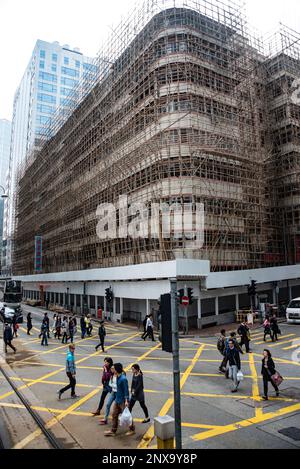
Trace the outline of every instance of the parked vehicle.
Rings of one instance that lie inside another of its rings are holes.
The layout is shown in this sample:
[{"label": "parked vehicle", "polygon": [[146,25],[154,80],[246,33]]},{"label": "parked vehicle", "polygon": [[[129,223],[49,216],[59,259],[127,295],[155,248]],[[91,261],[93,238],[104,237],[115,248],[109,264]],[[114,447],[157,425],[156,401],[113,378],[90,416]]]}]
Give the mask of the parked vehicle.
[{"label": "parked vehicle", "polygon": [[286,314],[287,322],[289,323],[296,324],[300,324],[300,298],[295,298],[297,299],[293,299],[289,304],[286,310]]},{"label": "parked vehicle", "polygon": [[19,305],[15,307],[8,306],[4,303],[0,303],[0,312],[1,320],[4,322],[12,323],[13,321],[13,317],[16,316],[17,318],[17,323],[23,323],[24,320],[21,306]]}]

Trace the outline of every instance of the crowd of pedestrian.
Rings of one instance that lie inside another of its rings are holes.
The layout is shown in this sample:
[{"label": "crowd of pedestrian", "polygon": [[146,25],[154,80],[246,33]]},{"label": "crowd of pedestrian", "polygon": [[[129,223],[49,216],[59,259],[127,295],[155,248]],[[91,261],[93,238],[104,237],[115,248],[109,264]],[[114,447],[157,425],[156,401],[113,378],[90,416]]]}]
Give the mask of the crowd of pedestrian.
[{"label": "crowd of pedestrian", "polygon": [[[226,329],[221,329],[217,344],[217,348],[222,356],[222,360],[219,367],[219,372],[224,374],[226,378],[233,381],[232,393],[236,393],[241,382],[244,378],[241,366],[241,360],[240,355],[244,354],[242,348],[245,344],[246,353],[253,353],[250,349],[251,336],[249,326],[244,320],[238,328],[237,332],[240,337],[240,342],[238,341],[236,332],[230,332],[228,338],[226,335]],[[279,386],[284,378],[276,371],[274,362],[270,351],[266,349],[263,351],[262,368],[261,372],[263,379],[263,399],[268,401],[268,384],[270,381],[276,392],[276,397],[279,397]],[[278,324],[276,314],[271,319],[267,314],[263,324],[264,332],[264,342],[269,334],[273,342],[278,340],[278,334],[281,334]]]}]

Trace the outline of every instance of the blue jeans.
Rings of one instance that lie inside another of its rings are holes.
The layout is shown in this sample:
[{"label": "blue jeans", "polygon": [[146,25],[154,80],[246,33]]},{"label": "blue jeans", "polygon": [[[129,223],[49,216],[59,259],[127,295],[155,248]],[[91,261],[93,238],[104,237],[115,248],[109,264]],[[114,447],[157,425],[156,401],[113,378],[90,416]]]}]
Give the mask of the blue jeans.
[{"label": "blue jeans", "polygon": [[111,407],[116,397],[116,392],[111,392],[111,393],[108,400],[106,407],[105,420],[107,421],[109,416],[110,410]]},{"label": "blue jeans", "polygon": [[43,332],[41,345],[48,345],[47,331],[45,332]]}]

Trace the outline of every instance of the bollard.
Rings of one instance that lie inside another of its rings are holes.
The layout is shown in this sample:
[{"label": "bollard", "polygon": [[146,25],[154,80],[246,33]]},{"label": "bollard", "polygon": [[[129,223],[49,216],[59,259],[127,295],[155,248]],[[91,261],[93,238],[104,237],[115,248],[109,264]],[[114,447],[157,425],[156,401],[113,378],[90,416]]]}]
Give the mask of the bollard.
[{"label": "bollard", "polygon": [[175,447],[174,441],[175,429],[175,421],[173,417],[167,416],[161,416],[154,418],[154,433],[157,438],[157,449],[174,449]]}]

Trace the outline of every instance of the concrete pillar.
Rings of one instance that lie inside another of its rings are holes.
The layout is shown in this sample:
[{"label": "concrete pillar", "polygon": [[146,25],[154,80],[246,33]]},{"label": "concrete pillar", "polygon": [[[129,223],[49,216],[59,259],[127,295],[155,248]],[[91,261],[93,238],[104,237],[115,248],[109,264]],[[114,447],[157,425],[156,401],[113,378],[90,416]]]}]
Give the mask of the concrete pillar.
[{"label": "concrete pillar", "polygon": [[150,300],[148,299],[146,299],[146,315],[149,315],[151,311],[150,310]]},{"label": "concrete pillar", "polygon": [[197,300],[197,304],[198,318],[198,329],[202,329],[202,318],[201,303],[201,299],[200,296]]},{"label": "concrete pillar", "polygon": [[236,312],[240,311],[239,310],[239,294],[236,294]]},{"label": "concrete pillar", "polygon": [[120,323],[124,322],[123,321],[123,298],[118,299],[120,300]]},{"label": "concrete pillar", "polygon": [[116,299],[117,298],[113,297],[113,301],[112,308],[113,309],[112,314],[112,320],[115,321],[116,321]]},{"label": "concrete pillar", "polygon": [[107,309],[107,303],[105,295],[104,296],[104,308],[103,315],[104,313],[104,318],[108,318],[109,317]]},{"label": "concrete pillar", "polygon": [[219,298],[218,295],[215,299],[215,313],[217,317],[219,314]]},{"label": "concrete pillar", "polygon": [[99,296],[95,295],[95,315],[97,319],[98,315],[97,317],[98,314],[98,297]]},{"label": "concrete pillar", "polygon": [[274,286],[273,287],[273,304],[276,304],[276,300],[277,296],[276,289],[278,287]]},{"label": "concrete pillar", "polygon": [[290,285],[288,288],[289,301],[291,301],[293,299],[292,296],[292,288]]}]

